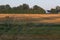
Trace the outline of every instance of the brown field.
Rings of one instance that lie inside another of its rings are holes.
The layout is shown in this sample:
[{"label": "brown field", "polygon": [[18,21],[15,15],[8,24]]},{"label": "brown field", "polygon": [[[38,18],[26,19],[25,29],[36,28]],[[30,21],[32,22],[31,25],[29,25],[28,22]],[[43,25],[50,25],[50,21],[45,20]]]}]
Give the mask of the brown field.
[{"label": "brown field", "polygon": [[[18,19],[19,20],[20,19],[21,20],[21,18],[23,18],[23,20],[26,20],[26,21],[31,21],[31,20],[35,22],[42,22],[42,23],[57,23],[57,24],[60,24],[60,14],[0,14],[0,18],[4,18],[4,17],[9,16],[9,17],[13,17],[14,19]],[[6,39],[6,40],[44,40],[45,39],[45,40],[60,40],[60,35],[57,34],[58,35],[54,34],[52,35],[50,34],[50,35],[46,35],[44,34],[44,35],[41,35],[39,34],[37,35],[36,34],[34,35],[34,34],[32,35],[32,34],[27,34],[27,35],[2,35],[2,36],[0,36],[0,39],[5,40]],[[32,19],[33,19],[33,20]]]},{"label": "brown field", "polygon": [[31,21],[33,19],[34,22],[38,22],[47,23],[60,23],[60,14],[0,14],[0,18],[6,17],[7,16],[11,17],[15,19],[19,19],[17,20],[22,19],[23,19],[27,21]]},{"label": "brown field", "polygon": [[34,35],[30,34],[25,34],[27,35],[4,35],[0,36],[0,40],[60,40],[60,35],[56,36],[58,35],[41,35],[37,34],[39,35],[33,34]]}]

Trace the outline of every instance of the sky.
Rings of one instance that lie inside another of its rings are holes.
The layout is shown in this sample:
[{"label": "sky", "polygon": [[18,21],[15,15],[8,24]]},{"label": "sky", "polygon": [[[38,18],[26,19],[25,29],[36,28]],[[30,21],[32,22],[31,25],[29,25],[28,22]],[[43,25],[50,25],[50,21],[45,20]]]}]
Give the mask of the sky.
[{"label": "sky", "polygon": [[0,5],[4,5],[8,4],[12,7],[21,5],[25,3],[29,5],[30,7],[34,7],[32,6],[37,5],[41,7],[46,10],[48,10],[52,8],[55,8],[56,6],[60,6],[60,0],[0,0]]}]

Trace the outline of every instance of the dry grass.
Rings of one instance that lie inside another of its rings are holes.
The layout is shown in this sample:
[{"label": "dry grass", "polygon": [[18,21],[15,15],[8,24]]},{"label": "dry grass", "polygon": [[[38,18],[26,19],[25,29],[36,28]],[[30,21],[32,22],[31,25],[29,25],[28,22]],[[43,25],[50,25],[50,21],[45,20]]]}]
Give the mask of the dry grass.
[{"label": "dry grass", "polygon": [[[7,16],[15,18],[13,19],[18,19],[18,20],[22,18],[23,18],[28,21],[32,21],[30,20],[34,19],[33,22],[35,19],[35,22],[39,22],[48,23],[60,23],[60,14],[0,14],[0,18],[6,17]],[[37,34],[33,35],[35,34],[32,35],[28,34],[30,35],[26,34],[28,35],[4,35],[0,36],[0,40],[44,40],[44,38],[50,40],[60,40],[60,35],[52,34],[54,35],[38,35],[40,34],[36,35]]]},{"label": "dry grass", "polygon": [[7,16],[13,17],[15,19],[19,19],[17,20],[22,19],[29,21],[27,20],[31,20],[31,18],[36,18],[33,20],[37,20],[33,22],[37,22],[50,23],[60,23],[60,14],[0,14],[0,18]]}]

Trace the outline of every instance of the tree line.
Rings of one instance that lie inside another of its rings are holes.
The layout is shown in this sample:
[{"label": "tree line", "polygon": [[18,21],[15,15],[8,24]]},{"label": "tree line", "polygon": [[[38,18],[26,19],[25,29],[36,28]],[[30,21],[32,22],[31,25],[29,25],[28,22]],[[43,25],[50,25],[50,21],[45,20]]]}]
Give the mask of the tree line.
[{"label": "tree line", "polygon": [[37,5],[34,5],[33,8],[30,8],[28,4],[18,5],[20,6],[14,7],[10,7],[10,5],[6,4],[8,5],[0,5],[0,13],[34,13],[32,14],[37,13],[46,13],[45,10]]},{"label": "tree line", "polygon": [[[6,4],[8,5],[0,5],[0,13],[14,13],[25,14],[26,13],[27,14],[31,13],[32,14],[45,14],[46,12],[46,10],[41,7],[37,5],[34,5],[31,9],[28,4],[23,4],[16,7],[10,7],[10,5]],[[51,8],[53,9],[49,10],[47,10],[47,12],[57,14],[59,11],[60,13],[60,7],[58,6],[57,5],[56,9]]]},{"label": "tree line", "polygon": [[60,6],[56,6],[56,8],[52,8],[49,10],[46,11],[50,13],[56,14],[60,13]]}]

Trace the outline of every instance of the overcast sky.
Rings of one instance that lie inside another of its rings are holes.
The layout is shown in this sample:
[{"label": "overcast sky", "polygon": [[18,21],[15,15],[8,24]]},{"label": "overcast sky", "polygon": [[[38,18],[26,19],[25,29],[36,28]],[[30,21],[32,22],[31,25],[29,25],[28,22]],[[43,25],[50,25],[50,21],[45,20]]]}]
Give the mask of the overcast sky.
[{"label": "overcast sky", "polygon": [[45,10],[49,9],[54,8],[57,6],[60,6],[60,0],[0,0],[0,5],[4,5],[8,4],[12,7],[17,6],[24,3],[29,4],[30,7],[34,6],[32,5],[37,5],[45,9]]}]

